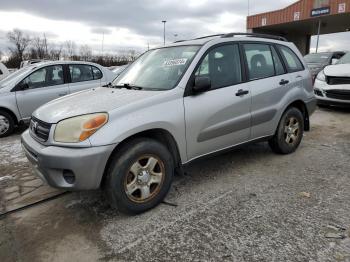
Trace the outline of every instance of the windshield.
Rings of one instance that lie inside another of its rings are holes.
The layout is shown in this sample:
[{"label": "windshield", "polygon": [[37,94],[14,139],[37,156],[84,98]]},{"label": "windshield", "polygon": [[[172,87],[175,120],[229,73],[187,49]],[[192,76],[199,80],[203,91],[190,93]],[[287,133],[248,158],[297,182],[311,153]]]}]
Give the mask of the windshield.
[{"label": "windshield", "polygon": [[318,53],[316,54],[309,54],[304,57],[306,63],[328,63],[332,55],[332,53]]},{"label": "windshield", "polygon": [[34,68],[32,67],[25,67],[18,70],[13,73],[12,73],[0,81],[0,88],[2,88],[9,85],[10,84],[18,78],[21,78],[21,76],[25,75]]},{"label": "windshield", "polygon": [[345,54],[337,63],[338,64],[350,64],[350,52],[349,52]]},{"label": "windshield", "polygon": [[168,90],[174,88],[182,76],[194,57],[200,46],[178,46],[176,47],[170,47],[151,50],[144,54],[133,63],[117,78],[113,81],[112,86],[121,86],[126,85],[135,86],[147,90]]}]

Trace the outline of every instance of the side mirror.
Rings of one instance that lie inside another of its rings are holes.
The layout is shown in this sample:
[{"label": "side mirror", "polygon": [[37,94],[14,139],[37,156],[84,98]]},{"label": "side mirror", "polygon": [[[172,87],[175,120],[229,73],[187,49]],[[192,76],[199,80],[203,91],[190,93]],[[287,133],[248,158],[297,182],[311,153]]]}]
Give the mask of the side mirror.
[{"label": "side mirror", "polygon": [[209,77],[205,76],[199,76],[195,77],[195,85],[193,86],[193,90],[195,93],[199,93],[207,91],[211,88],[211,81]]},{"label": "side mirror", "polygon": [[340,59],[332,58],[331,63],[332,65],[336,64],[339,60]]}]

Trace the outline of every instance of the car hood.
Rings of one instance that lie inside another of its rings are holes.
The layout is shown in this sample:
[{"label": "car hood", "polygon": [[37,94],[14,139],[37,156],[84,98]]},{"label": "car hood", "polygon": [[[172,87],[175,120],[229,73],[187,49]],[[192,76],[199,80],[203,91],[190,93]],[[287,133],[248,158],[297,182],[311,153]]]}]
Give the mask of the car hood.
[{"label": "car hood", "polygon": [[93,89],[87,90],[69,95],[52,101],[38,108],[33,114],[34,117],[48,123],[56,123],[63,119],[69,118],[75,116],[92,113],[101,112],[108,112],[114,109],[154,96],[163,92],[161,91],[147,91],[137,90],[117,89],[101,87]]},{"label": "car hood", "polygon": [[350,77],[350,64],[339,64],[335,65],[332,65],[325,67],[324,72],[326,76],[344,77]]}]

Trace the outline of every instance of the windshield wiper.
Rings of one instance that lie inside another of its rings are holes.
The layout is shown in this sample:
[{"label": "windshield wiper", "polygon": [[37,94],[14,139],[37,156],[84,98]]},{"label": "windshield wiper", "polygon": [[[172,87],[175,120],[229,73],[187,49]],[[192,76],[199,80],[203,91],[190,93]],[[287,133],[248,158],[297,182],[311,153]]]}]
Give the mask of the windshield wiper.
[{"label": "windshield wiper", "polygon": [[109,87],[114,88],[125,88],[131,90],[141,90],[144,88],[134,85],[132,85],[128,83],[123,83],[125,84],[116,85],[112,85]]}]

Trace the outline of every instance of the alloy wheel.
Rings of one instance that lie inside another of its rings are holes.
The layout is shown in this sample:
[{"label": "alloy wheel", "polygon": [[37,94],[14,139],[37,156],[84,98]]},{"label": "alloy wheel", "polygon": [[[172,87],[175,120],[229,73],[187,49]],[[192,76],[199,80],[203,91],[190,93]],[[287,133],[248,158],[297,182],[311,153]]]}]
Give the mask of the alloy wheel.
[{"label": "alloy wheel", "polygon": [[154,155],[142,155],[138,160],[133,163],[129,169],[128,173],[125,177],[124,184],[124,188],[126,193],[128,197],[131,201],[139,203],[143,203],[148,201],[155,197],[159,192],[162,186],[164,180],[165,174],[165,169],[163,161],[158,157]]},{"label": "alloy wheel", "polygon": [[10,127],[10,123],[9,119],[2,115],[0,115],[0,135],[2,135],[6,133],[9,129]]},{"label": "alloy wheel", "polygon": [[296,117],[288,117],[286,121],[284,131],[285,142],[289,145],[291,145],[295,144],[298,140],[298,139],[300,132],[300,124]]}]

